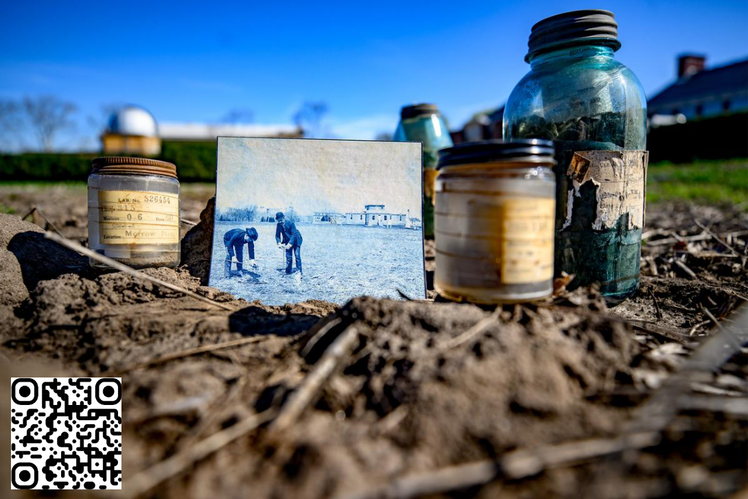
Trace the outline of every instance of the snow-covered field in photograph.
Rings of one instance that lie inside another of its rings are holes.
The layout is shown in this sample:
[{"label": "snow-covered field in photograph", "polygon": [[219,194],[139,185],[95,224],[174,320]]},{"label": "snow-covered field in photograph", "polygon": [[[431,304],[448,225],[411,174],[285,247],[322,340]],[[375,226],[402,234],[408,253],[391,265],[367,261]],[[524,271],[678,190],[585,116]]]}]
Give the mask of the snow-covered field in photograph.
[{"label": "snow-covered field in photograph", "polygon": [[[275,245],[275,223],[217,222],[214,238],[210,285],[247,300],[260,300],[267,305],[279,305],[313,299],[323,300],[341,304],[356,296],[363,295],[398,298],[398,290],[411,298],[424,298],[424,288],[422,234],[420,230],[324,224],[297,224],[303,238],[301,256],[303,264],[303,277],[285,274],[285,252]],[[255,247],[257,269],[250,269],[247,264],[248,258],[246,246],[244,250],[244,268],[260,275],[256,278],[249,276],[224,279],[224,260],[226,253],[223,243],[223,234],[230,229],[255,227],[259,234]]]}]

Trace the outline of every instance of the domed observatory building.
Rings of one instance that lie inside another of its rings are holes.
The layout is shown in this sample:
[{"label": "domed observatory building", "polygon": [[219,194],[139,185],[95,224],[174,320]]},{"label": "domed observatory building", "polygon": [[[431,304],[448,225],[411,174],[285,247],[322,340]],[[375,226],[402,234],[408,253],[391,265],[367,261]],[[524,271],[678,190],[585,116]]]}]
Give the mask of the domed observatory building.
[{"label": "domed observatory building", "polygon": [[136,106],[126,106],[112,115],[104,132],[101,137],[104,155],[114,155],[121,154],[147,156],[157,156],[161,150],[161,142],[156,121],[152,114],[144,108]]}]

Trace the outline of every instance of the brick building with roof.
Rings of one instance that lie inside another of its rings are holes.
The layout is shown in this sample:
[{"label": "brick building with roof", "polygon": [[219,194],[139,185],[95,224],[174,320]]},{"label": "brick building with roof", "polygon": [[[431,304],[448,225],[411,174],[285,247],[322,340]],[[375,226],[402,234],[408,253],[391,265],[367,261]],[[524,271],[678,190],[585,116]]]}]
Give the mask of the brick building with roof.
[{"label": "brick building with roof", "polygon": [[706,60],[704,56],[688,54],[680,56],[677,63],[677,79],[648,100],[648,114],[652,127],[681,123],[692,120],[748,111],[748,59],[710,69],[706,69]]}]

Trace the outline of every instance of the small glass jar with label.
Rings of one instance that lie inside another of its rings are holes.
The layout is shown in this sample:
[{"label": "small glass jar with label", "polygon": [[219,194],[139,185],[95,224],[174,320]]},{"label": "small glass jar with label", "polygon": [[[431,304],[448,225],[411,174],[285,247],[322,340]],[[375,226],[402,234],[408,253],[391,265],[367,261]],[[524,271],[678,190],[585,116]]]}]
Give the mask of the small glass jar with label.
[{"label": "small glass jar with label", "polygon": [[552,168],[555,164],[552,141],[529,139],[506,142],[494,140],[461,144],[441,151],[435,188],[436,192],[435,230],[436,248],[435,290],[441,295],[452,300],[487,304],[525,301],[544,297],[552,294],[554,262],[555,177]]},{"label": "small glass jar with label", "polygon": [[[94,159],[88,181],[88,216],[89,246],[91,250],[134,268],[163,267],[177,268],[180,261],[180,217],[179,198],[180,186],[174,164],[146,158],[122,157],[103,157]],[[97,268],[109,268],[91,259],[91,266]]]}]

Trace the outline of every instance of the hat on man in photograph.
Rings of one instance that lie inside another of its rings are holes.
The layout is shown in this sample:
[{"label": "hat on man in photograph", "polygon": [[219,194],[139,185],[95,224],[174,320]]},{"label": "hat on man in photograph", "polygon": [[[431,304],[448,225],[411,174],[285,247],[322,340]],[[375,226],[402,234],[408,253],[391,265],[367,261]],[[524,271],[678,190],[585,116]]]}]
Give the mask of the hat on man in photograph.
[{"label": "hat on man in photograph", "polygon": [[249,236],[251,240],[256,241],[258,238],[258,234],[257,230],[253,227],[249,227],[251,228],[246,228],[246,231]]}]

